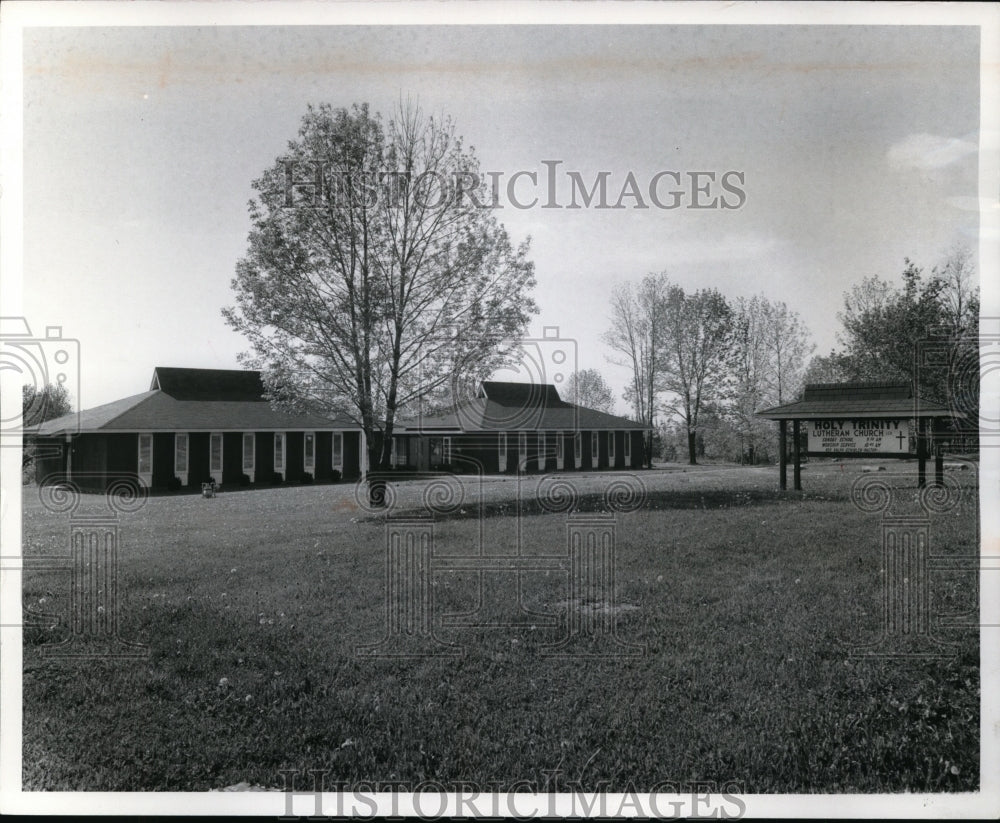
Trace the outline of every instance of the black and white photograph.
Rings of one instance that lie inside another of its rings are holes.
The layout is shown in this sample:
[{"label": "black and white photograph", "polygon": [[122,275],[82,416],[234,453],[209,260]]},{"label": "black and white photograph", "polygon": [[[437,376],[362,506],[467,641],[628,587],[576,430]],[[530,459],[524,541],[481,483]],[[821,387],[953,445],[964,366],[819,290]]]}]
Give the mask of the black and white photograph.
[{"label": "black and white photograph", "polygon": [[997,699],[1000,543],[1000,12],[990,4],[565,2],[57,3],[14,1],[0,9],[0,467],[0,811],[7,813],[243,813],[271,817],[762,817],[996,818],[1000,813]]}]

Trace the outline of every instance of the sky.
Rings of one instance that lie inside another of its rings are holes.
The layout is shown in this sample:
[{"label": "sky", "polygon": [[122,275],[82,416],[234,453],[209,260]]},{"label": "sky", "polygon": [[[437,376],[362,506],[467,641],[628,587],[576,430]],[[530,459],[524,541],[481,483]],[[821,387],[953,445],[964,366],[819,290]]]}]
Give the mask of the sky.
[{"label": "sky", "polygon": [[247,343],[224,323],[220,310],[234,302],[229,282],[246,247],[252,182],[283,153],[309,103],[347,106],[362,102],[387,115],[402,97],[416,100],[429,114],[449,114],[486,171],[546,173],[543,161],[560,161],[559,172],[578,171],[586,182],[606,170],[614,200],[630,171],[643,186],[660,171],[741,172],[746,202],[736,209],[655,208],[585,209],[502,208],[496,212],[516,242],[531,236],[540,311],[528,333],[540,338],[544,327],[557,327],[580,368],[597,368],[613,386],[621,414],[627,371],[612,364],[601,336],[609,327],[609,299],[613,285],[661,270],[686,289],[716,287],[730,298],[762,294],[799,312],[821,354],[834,347],[843,293],[866,275],[898,280],[907,257],[930,269],[957,243],[978,243],[979,31],[963,26],[442,26],[34,28],[24,34],[24,313],[36,335],[53,324],[80,343],[76,408],[87,408],[146,390],[155,365],[235,369]]}]

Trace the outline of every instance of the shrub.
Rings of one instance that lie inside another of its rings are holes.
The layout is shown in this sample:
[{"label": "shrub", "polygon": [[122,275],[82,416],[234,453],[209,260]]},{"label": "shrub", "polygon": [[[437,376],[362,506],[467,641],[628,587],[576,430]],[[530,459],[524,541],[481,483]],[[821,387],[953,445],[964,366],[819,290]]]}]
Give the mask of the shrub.
[{"label": "shrub", "polygon": [[252,481],[248,474],[245,473],[240,476],[240,487],[247,487],[251,485]]},{"label": "shrub", "polygon": [[313,483],[313,477],[312,473],[308,472],[303,472],[299,478],[299,482],[303,484],[309,484]]},{"label": "shrub", "polygon": [[174,476],[168,481],[167,486],[168,490],[173,492],[180,491],[183,485],[181,480],[178,476]]},{"label": "shrub", "polygon": [[278,485],[284,483],[284,478],[282,472],[273,472],[271,479],[271,483],[274,485]]},{"label": "shrub", "polygon": [[331,478],[332,482],[338,482],[341,480],[342,476],[340,471],[334,468],[331,474]]}]

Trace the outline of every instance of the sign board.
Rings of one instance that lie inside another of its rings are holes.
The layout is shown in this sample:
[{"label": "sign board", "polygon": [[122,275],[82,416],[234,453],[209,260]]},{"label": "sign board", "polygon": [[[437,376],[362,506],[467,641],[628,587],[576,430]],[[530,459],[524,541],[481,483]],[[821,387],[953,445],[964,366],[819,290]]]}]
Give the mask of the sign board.
[{"label": "sign board", "polygon": [[830,453],[889,454],[905,454],[909,452],[909,421],[904,419],[874,418],[854,418],[837,420],[813,420],[807,422],[808,442],[807,452],[817,454]]}]

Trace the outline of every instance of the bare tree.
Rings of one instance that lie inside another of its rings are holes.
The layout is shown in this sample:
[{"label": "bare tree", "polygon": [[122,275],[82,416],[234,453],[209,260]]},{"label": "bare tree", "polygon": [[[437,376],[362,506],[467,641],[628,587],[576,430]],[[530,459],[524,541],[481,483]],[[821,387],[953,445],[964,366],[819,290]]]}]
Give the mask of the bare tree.
[{"label": "bare tree", "polygon": [[[665,308],[670,284],[666,273],[648,274],[639,284],[621,283],[613,289],[611,301],[611,328],[603,335],[603,340],[616,354],[609,362],[628,367],[632,373],[624,398],[633,406],[636,420],[652,428],[656,419],[658,386],[660,375],[660,360],[658,348],[661,344]],[[644,442],[644,461],[648,467],[652,460],[652,431],[647,431]]]},{"label": "bare tree", "polygon": [[735,302],[732,335],[732,352],[733,384],[731,397],[726,406],[726,415],[734,423],[740,438],[740,460],[747,456],[751,463],[756,463],[758,440],[766,436],[770,427],[755,414],[765,406],[775,382],[774,356],[771,347],[771,305],[762,297],[755,296],[749,299],[740,298]]},{"label": "bare tree", "polygon": [[807,359],[816,348],[810,341],[810,335],[797,313],[790,310],[784,302],[770,302],[761,296],[761,305],[763,313],[763,330],[766,335],[770,354],[771,386],[774,391],[774,401],[780,405],[799,393]]},{"label": "bare tree", "polygon": [[943,283],[940,298],[953,335],[960,335],[967,332],[975,325],[978,330],[978,317],[980,304],[978,287],[975,285],[976,273],[971,250],[963,244],[956,244],[950,250],[942,266],[934,268],[934,275]]}]

